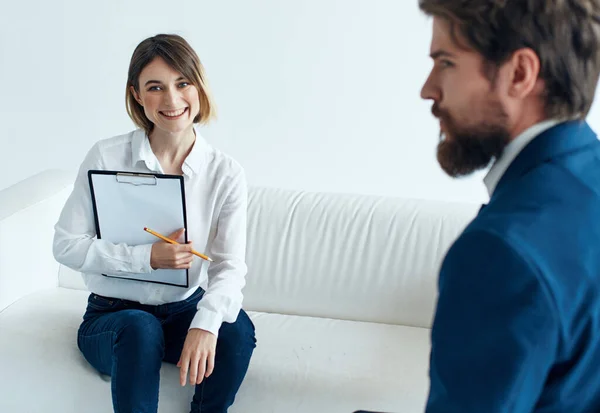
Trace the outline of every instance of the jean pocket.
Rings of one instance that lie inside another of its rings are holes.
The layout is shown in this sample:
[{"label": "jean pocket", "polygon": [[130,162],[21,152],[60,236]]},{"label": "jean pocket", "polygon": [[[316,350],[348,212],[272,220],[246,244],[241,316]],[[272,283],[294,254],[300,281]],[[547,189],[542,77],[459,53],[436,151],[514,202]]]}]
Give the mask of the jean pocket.
[{"label": "jean pocket", "polygon": [[88,308],[98,311],[112,311],[120,307],[123,301],[124,300],[107,297],[105,297],[92,293],[88,299]]}]

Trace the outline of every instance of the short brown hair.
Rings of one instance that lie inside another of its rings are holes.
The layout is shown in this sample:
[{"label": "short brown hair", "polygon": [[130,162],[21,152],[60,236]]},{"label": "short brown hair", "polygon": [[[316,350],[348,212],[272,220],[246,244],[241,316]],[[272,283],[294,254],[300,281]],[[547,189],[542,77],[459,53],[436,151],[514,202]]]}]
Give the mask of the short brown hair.
[{"label": "short brown hair", "polygon": [[194,123],[206,123],[215,117],[215,107],[207,83],[203,65],[195,52],[185,39],[178,35],[172,34],[159,34],[142,41],[135,49],[130,62],[126,90],[126,106],[129,116],[137,126],[145,130],[148,135],[155,125],[146,117],[143,108],[135,98],[131,90],[132,86],[139,94],[139,76],[143,69],[157,57],[162,58],[167,64],[180,73],[198,89],[200,104],[200,113],[194,118]]},{"label": "short brown hair", "polygon": [[517,49],[531,48],[540,60],[540,77],[545,83],[545,116],[550,117],[584,119],[591,108],[600,73],[600,0],[419,0],[420,9],[427,14],[443,18],[450,22],[452,36],[456,42],[456,27],[469,46],[482,55],[489,76],[489,67],[494,76],[499,66],[506,62]]}]

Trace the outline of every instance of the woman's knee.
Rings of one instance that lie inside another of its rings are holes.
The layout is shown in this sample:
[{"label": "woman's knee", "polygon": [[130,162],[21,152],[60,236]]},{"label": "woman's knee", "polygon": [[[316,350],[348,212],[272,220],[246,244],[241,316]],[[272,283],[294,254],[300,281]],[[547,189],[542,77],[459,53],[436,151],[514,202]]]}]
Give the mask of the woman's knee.
[{"label": "woman's knee", "polygon": [[117,332],[117,338],[116,345],[125,343],[129,346],[135,346],[141,352],[155,349],[161,352],[164,351],[164,337],[161,324],[155,316],[146,312],[138,310],[122,310],[120,316],[119,328]]},{"label": "woman's knee", "polygon": [[[151,314],[137,310],[123,310],[108,314],[95,319],[86,320],[78,332],[78,345],[85,358],[97,369],[105,374],[111,374],[115,355],[120,362],[131,363],[143,360],[145,364],[154,366],[160,365],[164,352],[164,339],[160,322]],[[152,359],[155,363],[149,363]]]}]

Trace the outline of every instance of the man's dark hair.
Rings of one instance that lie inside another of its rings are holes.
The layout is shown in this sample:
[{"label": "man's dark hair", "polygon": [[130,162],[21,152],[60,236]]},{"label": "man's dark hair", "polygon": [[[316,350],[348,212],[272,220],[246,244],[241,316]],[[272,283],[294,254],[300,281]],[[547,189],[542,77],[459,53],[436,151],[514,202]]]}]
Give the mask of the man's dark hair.
[{"label": "man's dark hair", "polygon": [[540,59],[540,77],[545,83],[545,114],[548,118],[581,119],[586,117],[592,105],[600,73],[600,0],[419,0],[420,9],[429,15],[446,19],[450,23],[452,36],[456,43],[460,44],[459,37],[467,42],[467,46],[482,55],[485,62],[484,71],[492,81],[499,66],[506,62],[514,52],[522,48],[531,48]]}]

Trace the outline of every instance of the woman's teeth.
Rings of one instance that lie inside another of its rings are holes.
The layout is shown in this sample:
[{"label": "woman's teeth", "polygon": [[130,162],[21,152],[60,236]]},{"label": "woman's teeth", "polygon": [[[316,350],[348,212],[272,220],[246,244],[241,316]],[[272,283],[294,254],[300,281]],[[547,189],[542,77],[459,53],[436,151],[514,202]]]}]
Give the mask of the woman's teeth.
[{"label": "woman's teeth", "polygon": [[185,109],[182,109],[174,111],[161,111],[160,113],[167,117],[177,117],[183,114],[187,109],[188,108],[183,108]]}]

